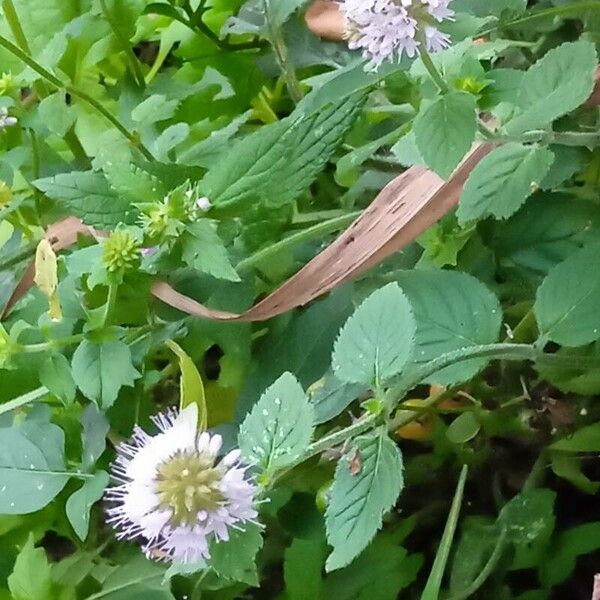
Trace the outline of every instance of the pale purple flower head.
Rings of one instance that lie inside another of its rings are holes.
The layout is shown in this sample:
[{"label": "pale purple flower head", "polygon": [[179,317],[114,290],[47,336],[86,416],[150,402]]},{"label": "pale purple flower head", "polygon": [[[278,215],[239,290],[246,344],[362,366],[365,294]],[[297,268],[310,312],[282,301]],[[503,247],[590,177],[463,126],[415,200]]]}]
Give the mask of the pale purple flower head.
[{"label": "pale purple flower head", "polygon": [[450,0],[341,0],[339,4],[346,23],[346,32],[349,48],[361,50],[364,57],[369,59],[368,68],[375,70],[386,60],[399,62],[404,53],[411,58],[417,55],[420,43],[418,33],[421,28],[428,51],[435,52],[448,47],[450,43],[450,38],[432,25],[433,21],[441,22],[446,19],[453,19],[454,11],[449,8]]},{"label": "pale purple flower head", "polygon": [[256,486],[241,463],[240,450],[232,450],[223,457],[219,456],[222,444],[221,436],[197,431],[197,406],[193,403],[179,413],[173,410],[152,418],[160,431],[152,437],[136,425],[130,442],[119,445],[117,458],[112,467],[112,474],[118,485],[107,490],[105,499],[111,503],[108,521],[118,532],[118,539],[141,539],[147,557],[180,563],[201,564],[210,558],[210,542],[228,541],[230,528],[239,529],[243,523],[255,523],[258,515],[255,506]]}]

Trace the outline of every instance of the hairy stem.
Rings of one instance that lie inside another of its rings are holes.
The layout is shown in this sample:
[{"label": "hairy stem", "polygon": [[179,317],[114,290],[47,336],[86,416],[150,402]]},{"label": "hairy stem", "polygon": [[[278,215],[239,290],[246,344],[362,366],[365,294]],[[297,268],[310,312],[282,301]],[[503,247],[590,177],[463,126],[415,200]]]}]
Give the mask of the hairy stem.
[{"label": "hairy stem", "polygon": [[249,270],[264,261],[276,255],[284,250],[291,248],[303,242],[343,229],[361,215],[361,211],[356,211],[317,224],[295,233],[269,247],[263,249],[242,260],[237,264],[236,269],[240,273]]},{"label": "hairy stem", "polygon": [[435,83],[443,94],[447,93],[449,90],[448,86],[445,81],[440,72],[435,65],[429,53],[426,48],[426,42],[423,36],[419,36],[420,46],[419,55],[426,69]]},{"label": "hairy stem", "polygon": [[129,140],[132,145],[140,151],[147,160],[153,161],[154,157],[134,133],[130,132],[119,120],[98,101],[85,92],[73,86],[64,83],[39,63],[27,53],[11,42],[6,38],[0,35],[0,47],[3,47],[14,55],[31,68],[52,85],[58,89],[62,89],[71,95],[80,99],[88,104],[102,115],[125,137]]},{"label": "hairy stem", "polygon": [[46,387],[42,386],[30,392],[29,392],[0,405],[0,415],[4,414],[13,410],[15,410],[40,399],[50,392]]},{"label": "hairy stem", "polygon": [[263,0],[263,5],[267,22],[269,37],[276,59],[286,83],[289,95],[296,105],[302,99],[303,95],[293,65],[289,62],[288,50],[283,37],[281,29],[272,22],[270,4],[271,0]]}]

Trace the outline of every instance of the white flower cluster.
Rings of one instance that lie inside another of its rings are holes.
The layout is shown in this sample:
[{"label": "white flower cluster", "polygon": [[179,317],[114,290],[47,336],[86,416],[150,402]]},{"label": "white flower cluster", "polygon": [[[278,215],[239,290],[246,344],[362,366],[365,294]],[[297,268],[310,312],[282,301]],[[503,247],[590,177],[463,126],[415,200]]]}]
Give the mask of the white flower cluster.
[{"label": "white flower cluster", "polygon": [[364,57],[369,59],[369,68],[376,69],[386,60],[392,61],[401,59],[403,53],[410,57],[414,57],[418,53],[422,38],[429,52],[436,52],[449,46],[450,38],[435,27],[434,23],[453,18],[455,12],[448,6],[452,0],[341,0],[340,7],[346,23],[346,35],[350,49],[361,50]]},{"label": "white flower cluster", "polygon": [[17,124],[17,118],[9,115],[7,108],[1,106],[0,111],[0,129],[4,129],[7,127],[11,127]]},{"label": "white flower cluster", "polygon": [[223,457],[218,457],[223,443],[221,436],[197,431],[197,406],[193,403],[178,414],[174,411],[160,414],[152,419],[161,432],[153,437],[137,426],[129,443],[119,445],[117,458],[112,468],[113,478],[120,484],[107,490],[105,499],[113,505],[108,509],[108,521],[118,532],[118,539],[141,538],[144,542],[144,550],[149,558],[186,563],[202,563],[210,557],[210,542],[228,541],[230,528],[240,529],[240,523],[255,523],[258,514],[255,508],[256,486],[241,463],[240,450],[232,450]]}]

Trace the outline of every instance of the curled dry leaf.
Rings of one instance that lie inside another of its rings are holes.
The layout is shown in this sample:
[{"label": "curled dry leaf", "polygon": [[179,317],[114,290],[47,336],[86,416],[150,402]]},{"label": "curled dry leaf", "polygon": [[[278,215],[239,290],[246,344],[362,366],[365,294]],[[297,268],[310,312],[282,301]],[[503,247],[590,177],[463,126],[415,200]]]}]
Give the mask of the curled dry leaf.
[{"label": "curled dry leaf", "polygon": [[[157,281],[152,288],[153,295],[162,301],[188,314],[213,320],[236,321],[263,321],[308,303],[330,291],[337,286],[359,275],[412,242],[424,231],[456,206],[465,180],[474,167],[493,147],[488,144],[479,144],[473,148],[449,180],[445,181],[424,167],[412,167],[388,184],[358,219],[335,241],[271,294],[244,313],[239,314],[211,309],[180,293],[165,281]],[[86,226],[77,219],[70,217],[48,228],[47,236],[56,251],[74,244],[79,233],[99,237],[104,234]],[[33,266],[31,265],[4,309],[2,316],[29,290],[33,282]]]}]

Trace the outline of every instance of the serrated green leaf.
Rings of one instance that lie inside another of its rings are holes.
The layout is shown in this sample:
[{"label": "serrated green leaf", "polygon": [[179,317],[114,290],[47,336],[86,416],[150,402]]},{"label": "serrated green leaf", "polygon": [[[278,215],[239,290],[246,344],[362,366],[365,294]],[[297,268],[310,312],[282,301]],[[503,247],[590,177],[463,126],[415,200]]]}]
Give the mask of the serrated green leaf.
[{"label": "serrated green leaf", "polygon": [[466,92],[452,91],[441,96],[419,113],[415,119],[413,129],[418,150],[428,166],[445,179],[450,176],[470,148],[475,138],[476,130],[476,100],[474,96]]},{"label": "serrated green leaf", "polygon": [[54,597],[52,590],[52,577],[51,568],[44,548],[34,548],[34,534],[31,533],[18,555],[12,572],[8,579],[8,584],[13,600],[48,600]]},{"label": "serrated green leaf", "polygon": [[170,118],[175,114],[179,101],[175,99],[167,99],[165,95],[161,94],[154,94],[143,101],[131,111],[131,118],[138,123],[141,128]]},{"label": "serrated green leaf", "polygon": [[[397,281],[410,302],[417,325],[415,347],[413,355],[416,364],[426,363],[443,354],[463,348],[494,343],[498,340],[502,319],[502,311],[497,298],[484,284],[468,274],[448,271],[435,271],[406,271],[398,274]],[[462,362],[439,372],[429,378],[429,382],[449,385],[469,380],[487,364],[487,359],[476,359]]]},{"label": "serrated green leaf", "polygon": [[109,475],[104,471],[99,471],[90,479],[86,479],[80,489],[73,493],[67,500],[65,507],[67,517],[79,539],[85,541],[88,535],[90,520],[90,510],[95,503],[100,500],[109,482]]},{"label": "serrated green leaf", "polygon": [[85,339],[74,352],[71,365],[74,381],[82,393],[89,399],[97,403],[98,407],[104,410],[108,409],[115,401],[122,386],[133,386],[136,379],[140,377],[140,373],[133,367],[130,348],[119,340],[96,343]]},{"label": "serrated green leaf", "polygon": [[486,156],[474,169],[467,180],[461,197],[457,215],[460,223],[492,216],[499,218],[508,218],[519,209],[528,196],[540,185],[553,163],[554,155],[546,148],[535,146],[527,146],[517,143],[509,143],[496,149]]},{"label": "serrated green leaf", "polygon": [[293,201],[310,185],[318,173],[322,170],[352,124],[365,98],[365,94],[361,93],[346,98],[314,114],[294,113],[282,121],[264,127],[237,143],[230,152],[209,171],[201,183],[201,193],[210,199],[215,208],[247,207],[254,202],[261,201],[270,206],[279,206]]},{"label": "serrated green leaf", "polygon": [[592,241],[597,234],[600,223],[600,211],[596,205],[590,202],[561,194],[539,193],[530,198],[523,207],[515,215],[505,222],[495,224],[490,243],[503,266],[520,266],[546,275],[550,269],[567,258],[587,242]]},{"label": "serrated green leaf", "polygon": [[180,382],[180,402],[179,407],[181,411],[191,404],[196,404],[198,408],[198,425],[200,430],[206,430],[208,418],[204,386],[202,379],[193,361],[183,350],[178,344],[171,340],[167,340],[166,343],[170,350],[175,353],[178,359],[181,373]]},{"label": "serrated green leaf", "polygon": [[595,45],[589,41],[580,40],[575,42],[568,42],[551,50],[525,73],[519,90],[518,105],[521,110],[505,127],[508,134],[513,135],[545,126],[559,117],[568,113],[580,106],[591,95],[594,85],[594,76],[597,65]]},{"label": "serrated green leaf", "polygon": [[547,531],[552,531],[554,527],[554,518],[553,509],[556,495],[554,491],[546,489],[532,489],[523,492],[511,499],[502,509],[498,518],[498,522],[507,532],[510,539],[516,544],[528,544]]},{"label": "serrated green leaf", "polygon": [[231,263],[228,256],[227,250],[217,232],[216,222],[208,219],[201,219],[188,226],[181,237],[182,251],[182,257],[185,263],[198,270],[219,279],[236,282],[241,280]]},{"label": "serrated green leaf", "polygon": [[[326,562],[326,569],[330,571],[346,566],[367,546],[381,526],[383,517],[393,506],[403,488],[403,465],[402,456],[398,447],[384,432],[382,431],[357,438],[349,454],[345,455],[338,463],[331,492],[331,497],[326,514],[327,539],[333,550]],[[351,465],[358,453],[359,459],[359,472],[355,471]]]},{"label": "serrated green leaf", "polygon": [[45,422],[27,421],[20,426],[0,429],[0,514],[26,514],[39,510],[48,504],[63,488],[69,479],[69,474],[65,473],[64,450],[64,433],[58,426]]},{"label": "serrated green leaf", "polygon": [[575,252],[569,258],[552,269],[537,291],[534,309],[541,337],[569,347],[583,346],[600,338],[600,312],[597,308],[600,304],[600,271],[589,267],[600,261],[600,245],[594,244]]},{"label": "serrated green leaf", "polygon": [[230,541],[212,544],[209,565],[219,576],[229,580],[243,582],[251,586],[258,586],[259,582],[256,564],[256,555],[263,544],[263,540],[260,527],[252,524],[246,524],[243,531],[230,530]]},{"label": "serrated green leaf", "polygon": [[161,182],[155,177],[131,163],[116,162],[108,161],[103,165],[103,171],[110,186],[118,195],[119,197],[124,198],[133,203],[145,203],[158,202],[164,198],[166,191]]},{"label": "serrated green leaf", "polygon": [[75,171],[33,181],[33,185],[59,204],[65,213],[81,218],[87,224],[95,227],[108,228],[113,228],[120,223],[131,224],[135,222],[137,215],[137,210],[129,204],[127,199],[118,195],[109,185],[104,176],[100,173],[89,171],[80,172]]},{"label": "serrated green leaf", "polygon": [[335,377],[342,381],[376,387],[384,384],[387,380],[401,372],[410,357],[413,350],[416,327],[415,320],[408,300],[395,282],[379,289],[363,302],[348,320],[342,329],[335,343],[332,359],[332,366]]},{"label": "serrated green leaf", "polygon": [[284,467],[294,462],[308,446],[313,432],[314,410],[302,388],[293,375],[286,372],[266,390],[242,423],[238,438],[239,447],[247,461],[258,465],[267,473]]}]

